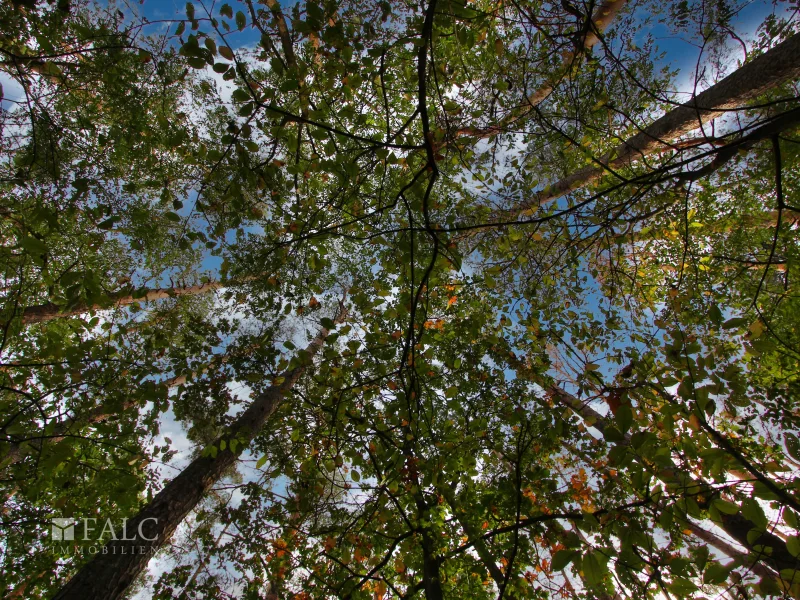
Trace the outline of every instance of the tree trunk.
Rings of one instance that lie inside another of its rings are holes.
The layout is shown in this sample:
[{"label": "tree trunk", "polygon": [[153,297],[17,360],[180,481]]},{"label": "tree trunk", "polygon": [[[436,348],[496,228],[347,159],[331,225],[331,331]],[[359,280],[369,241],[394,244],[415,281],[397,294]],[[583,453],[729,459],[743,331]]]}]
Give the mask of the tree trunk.
[{"label": "tree trunk", "polygon": [[[420,531],[421,545],[423,557],[423,587],[425,594],[426,600],[443,600],[443,592],[441,584],[440,565],[440,561],[434,554],[435,543],[428,529],[423,526]],[[415,496],[418,511],[420,519],[425,524],[430,523],[430,508],[418,492]]]},{"label": "tree trunk", "polygon": [[480,532],[479,532],[467,522],[467,516],[461,508],[455,497],[453,491],[446,485],[437,486],[437,489],[449,506],[452,513],[466,535],[469,541],[473,546],[481,561],[498,587],[498,590],[502,590],[505,583],[505,578],[502,572],[495,562],[495,558],[491,553],[486,545]]},{"label": "tree trunk", "polygon": [[[114,600],[120,597],[135,579],[145,568],[154,552],[167,542],[183,519],[200,501],[206,493],[236,461],[238,457],[260,431],[294,385],[305,372],[313,357],[322,346],[329,332],[324,327],[317,336],[307,347],[303,355],[303,364],[284,373],[284,382],[269,388],[257,397],[229,428],[228,432],[213,443],[215,454],[207,456],[205,452],[188,466],[127,524],[127,534],[132,540],[114,540],[108,543],[94,559],[78,571],[56,595],[54,600]],[[334,323],[341,323],[347,313],[342,304]],[[234,450],[230,444],[233,439],[239,440]]]},{"label": "tree trunk", "polygon": [[598,160],[601,166],[588,166],[548,186],[512,209],[511,213],[515,216],[527,210],[534,210],[543,204],[554,200],[596,181],[608,171],[630,165],[635,160],[668,146],[669,142],[700,127],[727,110],[739,109],[747,103],[770,89],[787,81],[800,77],[800,34],[796,34],[737,70],[689,101],[672,110]]},{"label": "tree trunk", "polygon": [[456,137],[468,136],[479,139],[483,139],[503,132],[510,126],[529,114],[553,92],[555,86],[581,62],[584,52],[590,50],[600,40],[599,36],[610,24],[625,4],[627,0],[605,0],[595,11],[582,36],[574,50],[566,51],[562,54],[562,61],[556,72],[561,74],[545,83],[526,97],[522,109],[516,114],[510,115],[497,124],[481,129],[470,127],[456,131]]},{"label": "tree trunk", "polygon": [[[753,529],[760,529],[740,513],[735,515],[721,514],[721,522],[715,524],[722,528],[726,533],[750,551],[752,556],[760,559],[778,572],[784,569],[800,569],[800,561],[789,552],[784,541],[772,533],[765,531],[756,539],[751,542],[748,538],[748,533]],[[605,418],[579,399],[557,386],[552,385],[545,391],[550,397],[569,407],[603,434],[609,426]],[[692,483],[699,489],[712,487],[702,479],[687,479],[671,468],[663,469],[649,465],[644,465],[666,484],[686,487],[687,482]],[[754,546],[767,546],[773,548],[770,556],[755,550]],[[626,445],[630,444],[630,435],[626,434],[620,444]],[[701,506],[711,501],[710,496]],[[634,455],[636,461],[641,459]]]},{"label": "tree trunk", "polygon": [[754,561],[752,556],[744,553],[739,550],[713,533],[708,531],[691,521],[687,521],[687,528],[692,531],[693,535],[707,544],[731,558],[739,561],[742,566],[752,571],[755,575],[768,578],[773,579],[780,583],[781,581],[767,566],[760,562]]},{"label": "tree trunk", "polygon": [[129,305],[141,301],[149,301],[178,296],[202,294],[222,288],[224,284],[217,282],[211,282],[198,285],[185,287],[157,288],[147,290],[144,295],[135,297],[129,289],[110,294],[110,305],[95,304],[91,305],[81,303],[71,308],[65,309],[52,303],[30,306],[24,309],[22,320],[24,325],[46,322],[58,318],[73,316],[92,311],[101,310]]},{"label": "tree trunk", "polygon": [[[779,576],[766,565],[758,561],[758,559],[739,550],[732,545],[715,534],[702,528],[688,518],[685,525],[695,537],[732,559],[738,560],[744,566],[760,577],[766,577],[772,579],[782,586],[784,585]],[[592,462],[585,454],[570,444],[565,444],[568,450],[588,462]],[[605,468],[602,473],[611,480],[616,481],[618,476],[610,472],[609,468]]]},{"label": "tree trunk", "polygon": [[[98,406],[81,417],[77,416],[65,420],[56,427],[51,435],[45,438],[31,438],[12,442],[7,453],[0,461],[0,469],[4,469],[21,461],[24,457],[22,450],[24,444],[38,441],[42,444],[47,443],[52,445],[61,441],[69,434],[88,426],[111,418],[131,408],[137,404],[136,399],[129,399],[117,410],[111,411],[107,406]],[[190,377],[194,377],[215,365],[223,365],[231,359],[229,354],[215,356],[201,371],[193,372]],[[186,383],[189,377],[188,375],[180,375],[169,379],[163,383],[169,388],[177,387]],[[255,343],[246,348],[250,349],[256,347]]]},{"label": "tree trunk", "polygon": [[[76,417],[67,419],[58,425],[50,436],[38,438],[39,443],[43,445],[44,443],[55,444],[61,441],[68,435],[73,432],[75,427],[81,428],[107,419],[118,413],[110,413],[108,407],[104,406],[100,406],[93,409],[82,419]],[[12,442],[7,454],[3,457],[0,469],[4,469],[21,461],[24,457],[22,450],[24,444],[34,442],[37,438],[33,438]],[[138,401],[130,399],[124,403],[121,409],[123,412],[135,405]]]}]

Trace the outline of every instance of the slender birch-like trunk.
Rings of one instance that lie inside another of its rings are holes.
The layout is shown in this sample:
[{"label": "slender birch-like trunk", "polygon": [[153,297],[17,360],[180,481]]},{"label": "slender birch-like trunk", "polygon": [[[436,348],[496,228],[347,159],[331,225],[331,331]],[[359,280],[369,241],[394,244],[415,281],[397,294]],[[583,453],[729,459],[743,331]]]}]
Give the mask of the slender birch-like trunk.
[{"label": "slender birch-like trunk", "polygon": [[[322,347],[329,332],[324,327],[305,349],[301,365],[285,372],[281,383],[272,386],[256,397],[253,402],[212,445],[216,450],[210,454],[205,452],[188,466],[133,518],[128,521],[126,531],[130,540],[114,540],[107,543],[94,559],[78,571],[55,596],[55,600],[115,600],[120,597],[146,567],[152,555],[169,540],[178,526],[188,514],[202,499],[206,493],[236,461],[255,436],[261,432],[269,418],[281,404],[290,390],[306,371],[313,357]],[[342,304],[333,323],[342,323],[347,313]],[[238,442],[232,446],[231,442],[234,438]]]},{"label": "slender birch-like trunk", "polygon": [[627,166],[639,159],[669,146],[670,142],[700,127],[729,110],[744,108],[748,102],[771,89],[787,81],[800,78],[800,34],[796,34],[745,65],[687,102],[673,109],[601,158],[594,164],[581,169],[541,190],[511,209],[511,214],[517,216],[526,211],[536,210],[540,206],[595,182],[608,172]]},{"label": "slender birch-like trunk", "polygon": [[[784,541],[776,535],[768,531],[763,531],[753,538],[748,535],[752,529],[761,530],[755,524],[740,513],[733,515],[721,513],[721,521],[717,525],[730,536],[771,567],[778,573],[784,569],[800,569],[800,560],[789,552]],[[557,386],[552,385],[545,391],[551,398],[573,410],[603,434],[610,426],[605,417],[574,396]],[[643,465],[664,483],[681,487],[691,486],[700,490],[710,490],[711,486],[702,479],[693,479],[671,468],[661,468],[651,464]],[[755,548],[759,546],[772,548],[771,554],[765,554]],[[630,444],[631,439],[628,433],[619,443],[625,445]],[[634,459],[641,463],[642,459],[634,454]]]}]

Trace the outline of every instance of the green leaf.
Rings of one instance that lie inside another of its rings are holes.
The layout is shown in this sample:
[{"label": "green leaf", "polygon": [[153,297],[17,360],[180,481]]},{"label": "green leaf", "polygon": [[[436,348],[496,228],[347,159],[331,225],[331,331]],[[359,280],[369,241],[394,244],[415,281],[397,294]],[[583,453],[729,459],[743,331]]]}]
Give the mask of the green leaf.
[{"label": "green leaf", "polygon": [[742,503],[741,509],[743,516],[749,520],[761,531],[766,531],[768,524],[767,518],[763,510],[758,501],[753,498],[747,498]]},{"label": "green leaf", "polygon": [[268,459],[266,455],[263,455],[256,463],[255,468],[257,469],[261,469],[266,463]]},{"label": "green leaf", "polygon": [[237,101],[241,102],[245,102],[251,100],[251,96],[249,92],[242,88],[238,88],[232,92],[232,98]]},{"label": "green leaf", "polygon": [[602,583],[605,573],[605,568],[598,559],[594,551],[591,551],[583,557],[581,567],[587,582],[591,586],[597,586]]},{"label": "green leaf", "polygon": [[786,448],[790,456],[796,461],[800,461],[800,439],[794,434],[790,432],[784,432],[784,439]]},{"label": "green leaf", "polygon": [[494,45],[495,54],[498,58],[503,56],[504,52],[504,45],[501,39],[500,40],[499,38],[495,40]]},{"label": "green leaf", "polygon": [[726,320],[722,325],[723,329],[728,329],[741,328],[746,326],[749,324],[749,320],[745,318],[740,317],[737,317]]},{"label": "green leaf", "polygon": [[698,589],[697,585],[690,580],[683,577],[674,577],[672,583],[669,584],[669,589],[672,593],[681,598],[688,598]]},{"label": "green leaf", "polygon": [[604,437],[607,441],[614,442],[620,442],[625,439],[624,435],[614,426],[606,426],[602,432]]},{"label": "green leaf", "polygon": [[793,529],[797,530],[800,528],[800,524],[798,523],[798,519],[794,511],[786,507],[784,507],[782,514],[783,519],[786,524]]},{"label": "green leaf", "polygon": [[787,549],[794,557],[800,557],[800,537],[796,536],[792,536],[786,539],[786,545]]},{"label": "green leaf", "polygon": [[722,513],[726,514],[733,515],[738,513],[740,509],[738,505],[732,502],[725,500],[721,498],[715,498],[712,502],[712,506]]},{"label": "green leaf", "polygon": [[445,397],[447,398],[451,398],[455,397],[458,393],[458,387],[454,386],[449,386],[445,392]]},{"label": "green leaf", "polygon": [[112,229],[115,224],[121,220],[121,216],[113,216],[99,223],[97,227],[102,230],[108,230]]},{"label": "green leaf", "polygon": [[43,255],[47,253],[47,245],[40,240],[31,236],[27,236],[20,239],[19,242],[20,247],[28,253],[37,256]]},{"label": "green leaf", "polygon": [[552,557],[551,568],[554,571],[560,571],[565,569],[575,558],[579,556],[578,552],[574,550],[563,549],[556,552]]},{"label": "green leaf", "polygon": [[244,29],[247,23],[245,14],[241,11],[237,11],[235,19],[237,27],[240,31]]},{"label": "green leaf", "polygon": [[725,582],[728,578],[733,567],[724,566],[717,562],[712,562],[707,567],[703,575],[703,582],[712,585],[717,585]]},{"label": "green leaf", "polygon": [[627,432],[633,421],[633,414],[631,406],[627,403],[625,403],[618,406],[615,418],[620,430],[623,434]]},{"label": "green leaf", "polygon": [[784,569],[780,571],[781,578],[787,581],[800,581],[800,570],[790,569]]},{"label": "green leaf", "polygon": [[220,55],[224,58],[230,61],[233,61],[235,56],[231,48],[227,46],[220,46],[218,49]]},{"label": "green leaf", "polygon": [[722,318],[722,314],[719,307],[716,303],[712,303],[709,309],[709,317],[714,325],[719,326],[721,322]]}]

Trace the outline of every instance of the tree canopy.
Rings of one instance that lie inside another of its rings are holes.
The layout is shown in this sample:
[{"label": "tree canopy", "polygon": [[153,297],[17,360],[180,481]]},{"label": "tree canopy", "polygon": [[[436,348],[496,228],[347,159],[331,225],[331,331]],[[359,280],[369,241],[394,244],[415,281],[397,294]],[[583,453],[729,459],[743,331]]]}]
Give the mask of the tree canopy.
[{"label": "tree canopy", "polygon": [[[800,263],[800,6],[795,2],[595,0],[361,0],[188,2],[180,15],[171,6],[78,0],[13,0],[0,6],[0,489],[3,497],[0,585],[8,598],[240,598],[247,599],[800,598]],[[75,541],[53,544],[52,518],[75,524]],[[87,526],[87,518],[125,526],[130,538]],[[182,440],[164,435],[179,422]]]}]

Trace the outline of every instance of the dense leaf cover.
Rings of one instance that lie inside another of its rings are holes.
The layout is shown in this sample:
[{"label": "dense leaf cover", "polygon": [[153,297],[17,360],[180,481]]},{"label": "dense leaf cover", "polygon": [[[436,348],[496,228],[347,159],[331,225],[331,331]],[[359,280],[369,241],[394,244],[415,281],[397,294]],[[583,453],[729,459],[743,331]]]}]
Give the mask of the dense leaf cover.
[{"label": "dense leaf cover", "polygon": [[[0,5],[0,128],[0,487],[3,499],[0,586],[9,598],[112,598],[137,591],[152,598],[737,598],[800,597],[800,297],[800,145],[800,28],[797,3],[753,6],[740,0],[697,1],[395,0],[193,3],[164,22],[127,4],[15,0]],[[51,517],[131,519],[158,514],[163,526],[151,568],[56,550],[49,541]],[[180,447],[160,431],[170,419],[183,423],[191,448]]]}]

